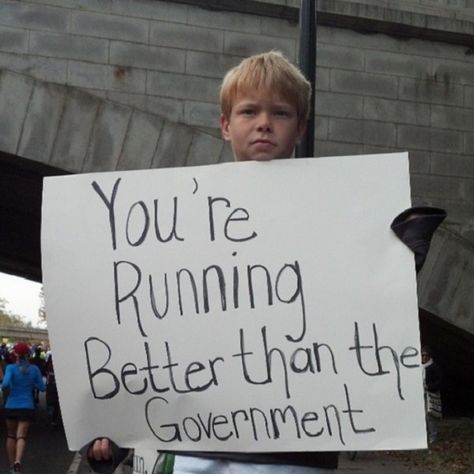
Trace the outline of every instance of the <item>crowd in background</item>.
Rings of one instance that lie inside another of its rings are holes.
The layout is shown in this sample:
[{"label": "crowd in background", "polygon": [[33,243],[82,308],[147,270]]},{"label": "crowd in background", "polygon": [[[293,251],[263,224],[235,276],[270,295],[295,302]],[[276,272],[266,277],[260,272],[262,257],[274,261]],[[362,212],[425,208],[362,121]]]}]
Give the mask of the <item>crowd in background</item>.
[{"label": "crowd in background", "polygon": [[[51,428],[57,427],[60,422],[60,417],[59,406],[52,354],[47,344],[43,343],[29,345],[29,354],[28,358],[30,363],[37,366],[44,380],[46,387],[46,403],[48,410],[48,418]],[[15,344],[8,344],[4,342],[0,344],[0,383],[2,382],[3,376],[8,365],[17,361],[17,355],[15,352]],[[2,401],[1,406],[4,406],[8,397],[8,388],[2,388]],[[39,391],[34,389],[33,397],[36,405],[39,403]]]},{"label": "crowd in background", "polygon": [[48,347],[43,344],[31,345],[24,342],[18,342],[14,344],[1,343],[0,348],[0,379],[2,390],[2,416],[5,420],[7,430],[6,449],[10,465],[10,473],[21,473],[21,463],[25,449],[28,432],[32,422],[34,422],[36,408],[40,401],[40,392],[46,392],[46,403],[49,423],[52,428],[57,428],[61,421],[58,396],[54,371],[52,354]]}]

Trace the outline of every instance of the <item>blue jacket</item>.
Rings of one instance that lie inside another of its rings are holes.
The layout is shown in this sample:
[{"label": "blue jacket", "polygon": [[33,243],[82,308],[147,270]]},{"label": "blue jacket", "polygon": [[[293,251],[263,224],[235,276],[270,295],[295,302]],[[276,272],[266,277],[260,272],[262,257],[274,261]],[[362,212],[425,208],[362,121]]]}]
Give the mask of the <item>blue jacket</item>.
[{"label": "blue jacket", "polygon": [[39,368],[26,362],[18,362],[7,366],[2,384],[2,388],[9,389],[9,395],[5,407],[7,409],[34,409],[33,390],[35,388],[41,391],[45,391],[45,386]]}]

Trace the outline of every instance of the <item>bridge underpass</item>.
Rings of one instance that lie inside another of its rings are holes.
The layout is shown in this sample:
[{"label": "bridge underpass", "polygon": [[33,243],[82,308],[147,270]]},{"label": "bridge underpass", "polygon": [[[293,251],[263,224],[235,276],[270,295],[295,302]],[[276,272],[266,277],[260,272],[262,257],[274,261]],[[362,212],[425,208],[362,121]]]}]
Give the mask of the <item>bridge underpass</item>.
[{"label": "bridge underpass", "polygon": [[474,396],[474,374],[473,370],[474,350],[474,336],[460,329],[438,317],[420,308],[420,329],[422,341],[432,347],[436,354],[436,359],[443,369],[444,378],[442,394],[443,412],[448,415],[470,415],[474,414],[472,403]]},{"label": "bridge underpass", "polygon": [[25,159],[0,151],[0,187],[2,195],[0,202],[0,270],[7,273],[32,280],[41,283],[41,264],[40,239],[42,181],[44,177],[65,174],[65,172],[32,160]]}]

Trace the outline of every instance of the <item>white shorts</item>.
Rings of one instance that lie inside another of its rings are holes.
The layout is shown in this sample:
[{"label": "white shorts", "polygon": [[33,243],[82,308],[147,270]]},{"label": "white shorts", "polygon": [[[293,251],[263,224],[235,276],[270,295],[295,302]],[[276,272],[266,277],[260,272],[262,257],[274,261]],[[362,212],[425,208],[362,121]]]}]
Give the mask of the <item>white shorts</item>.
[{"label": "white shorts", "polygon": [[175,460],[173,474],[332,474],[334,470],[311,467],[282,465],[276,464],[264,464],[242,463],[218,459],[208,459],[189,456],[182,456],[176,455]]}]

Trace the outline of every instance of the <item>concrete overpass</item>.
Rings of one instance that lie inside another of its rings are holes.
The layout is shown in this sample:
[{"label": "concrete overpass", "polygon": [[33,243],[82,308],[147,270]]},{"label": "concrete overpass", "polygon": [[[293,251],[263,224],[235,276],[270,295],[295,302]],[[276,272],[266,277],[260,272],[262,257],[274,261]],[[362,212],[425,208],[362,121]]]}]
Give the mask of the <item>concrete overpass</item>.
[{"label": "concrete overpass", "polygon": [[12,326],[8,327],[0,326],[0,341],[6,337],[10,342],[20,341],[24,341],[32,343],[47,342],[49,341],[48,333],[46,329],[32,328],[14,327]]}]

